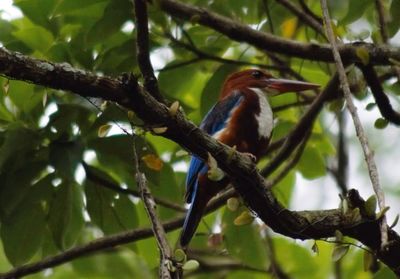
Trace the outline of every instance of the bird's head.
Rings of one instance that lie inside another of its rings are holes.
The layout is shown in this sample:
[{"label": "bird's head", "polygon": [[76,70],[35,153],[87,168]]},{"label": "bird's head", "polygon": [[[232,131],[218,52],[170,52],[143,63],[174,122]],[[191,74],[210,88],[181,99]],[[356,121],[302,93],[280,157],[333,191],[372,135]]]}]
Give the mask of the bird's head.
[{"label": "bird's head", "polygon": [[306,82],[283,79],[279,79],[275,78],[269,73],[263,70],[255,69],[248,69],[246,70],[240,71],[232,74],[226,79],[222,89],[220,98],[223,98],[235,90],[247,89],[253,88],[257,88],[261,89],[269,95],[272,96],[282,93],[289,92],[294,92],[318,88],[319,85],[311,83]]}]

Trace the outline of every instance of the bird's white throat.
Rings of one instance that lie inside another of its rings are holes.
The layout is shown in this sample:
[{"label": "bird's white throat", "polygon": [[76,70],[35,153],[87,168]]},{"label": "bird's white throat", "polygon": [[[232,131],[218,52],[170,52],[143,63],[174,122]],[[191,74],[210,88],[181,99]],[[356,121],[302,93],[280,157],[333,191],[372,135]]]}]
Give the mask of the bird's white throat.
[{"label": "bird's white throat", "polygon": [[271,135],[274,123],[273,122],[273,113],[270,105],[267,99],[266,94],[262,89],[258,88],[250,88],[253,92],[257,94],[259,100],[260,110],[259,114],[255,116],[258,124],[258,132],[259,138],[269,138]]}]

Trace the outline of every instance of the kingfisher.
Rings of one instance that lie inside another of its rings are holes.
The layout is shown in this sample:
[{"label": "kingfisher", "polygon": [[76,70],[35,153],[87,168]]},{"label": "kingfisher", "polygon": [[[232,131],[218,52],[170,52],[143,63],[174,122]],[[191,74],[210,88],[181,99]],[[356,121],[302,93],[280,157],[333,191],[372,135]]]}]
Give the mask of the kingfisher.
[{"label": "kingfisher", "polygon": [[[266,150],[271,137],[274,124],[272,109],[268,101],[269,97],[288,92],[294,92],[318,88],[319,85],[306,82],[275,78],[265,70],[255,69],[247,69],[231,74],[224,82],[218,101],[205,116],[200,125],[200,129],[207,133],[217,140],[229,146],[234,147],[237,151],[250,155],[255,163]],[[225,176],[217,181],[208,177],[210,166],[199,157],[192,155],[186,179],[186,202],[190,204],[180,237],[180,243],[182,247],[187,247],[197,228],[209,200],[229,184],[229,179]]]}]

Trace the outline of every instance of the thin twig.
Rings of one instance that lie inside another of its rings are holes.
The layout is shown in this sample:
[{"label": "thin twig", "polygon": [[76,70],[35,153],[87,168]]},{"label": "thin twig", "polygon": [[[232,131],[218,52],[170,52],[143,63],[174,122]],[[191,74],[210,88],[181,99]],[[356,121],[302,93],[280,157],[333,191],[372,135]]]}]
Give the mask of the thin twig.
[{"label": "thin twig", "polygon": [[[326,0],[321,0],[321,6],[327,34],[329,41],[331,45],[334,58],[337,68],[341,85],[344,95],[346,101],[346,105],[352,117],[357,136],[360,142],[368,168],[370,178],[373,188],[378,200],[380,210],[384,210],[385,206],[385,197],[379,182],[379,177],[372,150],[370,149],[367,137],[362,126],[360,119],[357,113],[357,109],[353,103],[352,96],[345,71],[338,49],[335,36],[332,27]],[[385,216],[383,216],[381,222],[381,250],[385,247],[388,241],[388,236],[386,220]]]},{"label": "thin twig", "polygon": [[137,46],[137,58],[139,67],[144,79],[144,86],[149,93],[160,102],[164,102],[165,101],[159,90],[157,80],[154,74],[153,68],[150,60],[149,43],[148,17],[147,8],[147,4],[145,0],[132,0],[134,5],[135,13],[137,36],[136,40]]},{"label": "thin twig", "polygon": [[[81,162],[84,169],[85,170],[86,178],[99,185],[100,186],[107,188],[119,193],[124,194],[130,195],[134,197],[140,198],[140,194],[139,191],[133,189],[127,188],[123,188],[116,184],[97,175],[91,170],[91,166],[90,166],[84,162]],[[177,204],[168,200],[163,199],[155,197],[154,196],[154,201],[159,205],[163,206],[167,208],[175,210],[179,212],[185,212],[187,211],[184,207]]]},{"label": "thin twig", "polygon": [[313,18],[318,22],[321,24],[323,23],[323,22],[322,18],[321,18],[312,11],[310,9],[307,5],[304,0],[299,0],[300,5],[303,11],[307,14]]},{"label": "thin twig", "polygon": [[311,128],[310,128],[307,135],[304,138],[301,144],[297,149],[295,154],[290,160],[276,176],[267,180],[266,185],[270,186],[271,187],[278,184],[282,179],[286,177],[286,176],[296,165],[300,159],[307,144],[309,138],[311,134]]},{"label": "thin twig", "polygon": [[[191,43],[187,44],[175,38],[172,34],[166,33],[165,35],[176,45],[185,49],[191,52],[197,56],[196,58],[189,60],[191,63],[203,60],[210,60],[215,61],[220,63],[236,65],[241,66],[254,66],[265,69],[276,70],[282,70],[287,69],[280,66],[268,65],[264,64],[238,60],[224,58],[204,52]],[[172,65],[168,67],[173,67],[176,65]],[[159,71],[165,71],[164,68]],[[187,61],[183,62],[189,63]]]},{"label": "thin twig", "polygon": [[154,200],[147,185],[147,181],[145,175],[140,171],[139,160],[137,155],[135,143],[135,138],[133,142],[134,163],[136,175],[136,179],[146,211],[149,217],[154,235],[157,241],[158,247],[160,251],[160,258],[159,277],[163,279],[177,278],[179,272],[171,272],[172,258],[172,251],[169,245],[164,228],[160,220],[157,215],[156,210],[156,205]]}]

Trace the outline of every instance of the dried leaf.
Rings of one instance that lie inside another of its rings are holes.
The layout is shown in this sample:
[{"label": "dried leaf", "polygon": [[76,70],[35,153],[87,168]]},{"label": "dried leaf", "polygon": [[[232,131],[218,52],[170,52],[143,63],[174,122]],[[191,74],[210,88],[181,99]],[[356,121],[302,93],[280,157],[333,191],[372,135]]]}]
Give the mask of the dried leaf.
[{"label": "dried leaf", "polygon": [[316,240],[311,248],[314,253],[319,254],[319,250]]},{"label": "dried leaf", "polygon": [[207,246],[213,248],[220,246],[223,242],[223,235],[220,233],[214,233],[210,235],[207,242]]},{"label": "dried leaf", "polygon": [[178,111],[180,106],[179,101],[174,101],[176,102],[173,102],[169,108],[169,112],[171,116],[175,116],[176,115]]},{"label": "dried leaf", "polygon": [[168,129],[168,127],[156,127],[151,130],[156,134],[161,134],[167,131]]},{"label": "dried leaf", "polygon": [[235,218],[234,223],[234,225],[238,226],[250,224],[253,222],[254,218],[249,211],[243,211],[239,216]]},{"label": "dried leaf", "polygon": [[130,121],[134,120],[135,116],[135,113],[133,111],[129,110],[127,114],[129,121]]},{"label": "dried leaf", "polygon": [[100,126],[98,130],[98,135],[99,137],[103,137],[107,136],[108,133],[112,127],[113,126],[109,124],[105,124],[105,125]]},{"label": "dried leaf", "polygon": [[153,169],[151,170],[159,171],[161,170],[163,166],[163,162],[157,155],[153,154],[147,154],[141,158],[144,162],[148,168]]},{"label": "dried leaf", "polygon": [[337,231],[336,229],[335,234],[336,241],[341,242],[343,239],[343,235],[338,229]]},{"label": "dried leaf", "polygon": [[219,168],[218,167],[217,161],[215,159],[209,152],[208,155],[208,163],[209,169],[207,173],[208,178],[213,181],[219,181],[223,179],[225,175],[225,173]]},{"label": "dried leaf", "polygon": [[291,18],[290,18],[284,21],[281,26],[282,30],[282,36],[285,38],[292,38],[295,33],[297,26],[297,18],[295,17]]}]

